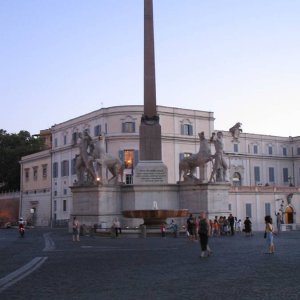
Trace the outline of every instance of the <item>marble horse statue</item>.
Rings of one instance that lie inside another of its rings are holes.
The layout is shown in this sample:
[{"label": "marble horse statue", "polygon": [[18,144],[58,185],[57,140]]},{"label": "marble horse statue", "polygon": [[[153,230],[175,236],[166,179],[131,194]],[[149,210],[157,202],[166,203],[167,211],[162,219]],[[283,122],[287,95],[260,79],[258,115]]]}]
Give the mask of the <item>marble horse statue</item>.
[{"label": "marble horse statue", "polygon": [[106,183],[107,179],[105,175],[104,174],[105,169],[106,169],[110,172],[112,176],[108,181],[108,183],[117,184],[118,182],[119,174],[121,177],[121,182],[123,182],[123,175],[124,167],[120,159],[111,155],[106,152],[105,141],[105,135],[103,134],[98,137],[98,139],[94,145],[93,153],[92,153],[95,163],[94,167],[96,172],[98,176],[98,178],[101,178],[102,183]]},{"label": "marble horse statue", "polygon": [[204,132],[200,132],[199,135],[200,143],[200,147],[198,153],[194,154],[190,155],[192,156],[185,157],[180,161],[179,166],[179,181],[181,181],[182,176],[184,181],[189,181],[200,180],[194,176],[194,173],[197,167],[201,167],[205,166],[208,162],[212,161],[212,157],[211,153],[210,146],[207,140],[205,139]]},{"label": "marble horse statue", "polygon": [[[96,142],[92,139],[87,130],[82,133],[79,133],[79,137],[77,143],[79,147],[79,154],[75,156],[75,169],[77,177],[77,185],[107,183],[113,184],[117,184],[118,182],[119,175],[121,175],[121,179],[123,182],[123,165],[121,161],[117,158],[107,153],[105,149],[105,136],[101,135]],[[107,170],[113,175],[107,182],[106,170]]]}]

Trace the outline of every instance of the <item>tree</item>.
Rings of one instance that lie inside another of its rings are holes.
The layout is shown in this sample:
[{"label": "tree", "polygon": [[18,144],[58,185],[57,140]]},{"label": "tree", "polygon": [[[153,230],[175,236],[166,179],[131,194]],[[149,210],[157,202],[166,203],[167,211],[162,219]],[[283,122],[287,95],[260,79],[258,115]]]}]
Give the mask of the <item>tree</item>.
[{"label": "tree", "polygon": [[30,134],[28,131],[21,131],[17,134],[9,134],[4,130],[0,128],[0,192],[5,192],[12,191],[20,189],[20,166],[19,162],[22,156],[24,156],[41,151],[45,148],[44,144],[41,138],[32,136]]}]

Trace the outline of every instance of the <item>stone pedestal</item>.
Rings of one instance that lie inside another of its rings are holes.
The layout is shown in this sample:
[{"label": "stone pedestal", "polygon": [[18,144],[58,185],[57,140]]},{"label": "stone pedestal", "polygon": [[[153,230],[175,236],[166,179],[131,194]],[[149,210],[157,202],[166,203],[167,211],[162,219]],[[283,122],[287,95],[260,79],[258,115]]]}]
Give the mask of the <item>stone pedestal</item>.
[{"label": "stone pedestal", "polygon": [[134,178],[134,185],[154,185],[167,184],[168,182],[168,173],[167,166],[161,161],[140,161],[136,167],[135,169]]},{"label": "stone pedestal", "polygon": [[121,217],[121,195],[120,186],[75,186],[71,188],[73,196],[73,203],[72,220],[75,215],[79,221],[81,225],[85,224],[85,225],[93,227],[95,223],[103,228],[107,228],[111,227],[114,217]]},{"label": "stone pedestal", "polygon": [[227,183],[214,183],[212,184],[206,184],[192,185],[185,184],[179,185],[179,203],[180,207],[188,209],[190,213],[196,214],[198,215],[201,210],[208,212],[209,218],[213,218],[217,215],[218,216],[227,216],[229,213],[229,206],[228,208],[229,200],[229,189],[230,185]]},{"label": "stone pedestal", "polygon": [[[174,184],[148,185],[133,185],[132,186],[126,185],[122,186],[122,211],[137,210],[146,210],[157,209],[166,210],[179,209],[178,186]],[[144,223],[144,221],[142,218],[136,219],[125,218],[123,221],[125,226],[138,226]]]}]

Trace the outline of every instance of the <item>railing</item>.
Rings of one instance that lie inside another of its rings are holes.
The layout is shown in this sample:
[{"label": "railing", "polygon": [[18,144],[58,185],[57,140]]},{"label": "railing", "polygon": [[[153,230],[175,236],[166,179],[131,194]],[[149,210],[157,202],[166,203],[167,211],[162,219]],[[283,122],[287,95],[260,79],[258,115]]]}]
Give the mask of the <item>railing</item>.
[{"label": "railing", "polygon": [[238,192],[238,193],[242,192],[259,192],[271,192],[269,193],[280,192],[293,193],[300,192],[300,188],[298,187],[277,186],[276,186],[231,186],[229,192],[233,193]]},{"label": "railing", "polygon": [[19,198],[20,196],[20,192],[18,191],[14,191],[12,192],[4,192],[0,193],[0,199],[8,199]]},{"label": "railing", "polygon": [[287,231],[296,230],[296,223],[291,223],[293,224],[281,224],[280,227],[281,231]]}]

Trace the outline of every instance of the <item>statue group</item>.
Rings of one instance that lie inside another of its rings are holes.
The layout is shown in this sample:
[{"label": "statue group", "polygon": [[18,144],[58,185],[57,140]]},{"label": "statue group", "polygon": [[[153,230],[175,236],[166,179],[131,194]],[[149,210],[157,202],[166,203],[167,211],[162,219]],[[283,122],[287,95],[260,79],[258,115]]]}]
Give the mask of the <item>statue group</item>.
[{"label": "statue group", "polygon": [[[120,159],[111,155],[106,152],[105,135],[101,135],[94,141],[87,131],[83,131],[82,133],[79,133],[77,142],[79,149],[79,153],[75,158],[75,169],[77,177],[76,185],[107,184],[118,185],[120,176],[120,182],[123,182],[123,174],[124,166]],[[212,171],[208,182],[223,182],[227,181],[227,171],[228,167],[225,158],[224,150],[223,133],[221,132],[213,133],[209,141],[205,137],[204,132],[199,133],[200,145],[198,153],[183,158],[179,164],[179,182],[183,176],[183,182],[198,182],[200,181],[195,175],[196,168],[204,167],[207,163],[212,162]],[[214,144],[215,152],[213,155],[211,152],[211,148],[210,144]],[[109,172],[112,176],[108,179]]]},{"label": "statue group", "polygon": [[[199,133],[200,147],[198,153],[185,157],[180,161],[179,166],[179,182],[183,176],[183,182],[198,182],[199,180],[194,174],[197,167],[204,167],[207,163],[212,162],[212,171],[208,182],[223,182],[227,181],[227,171],[228,167],[225,158],[224,149],[223,134],[220,130],[217,134],[213,133],[209,141],[205,137],[204,132]],[[210,144],[214,144],[215,150],[215,154],[212,154],[210,148]]]},{"label": "statue group", "polygon": [[[105,141],[105,135],[100,135],[95,142],[86,130],[79,134],[77,143],[79,147],[79,154],[75,158],[75,169],[77,177],[77,185],[104,184],[111,184],[116,185],[119,181],[119,176],[121,176],[121,183],[123,180],[123,165],[119,158],[115,157],[111,155],[106,152]],[[109,180],[108,178],[108,172],[110,172],[112,176]]]}]

